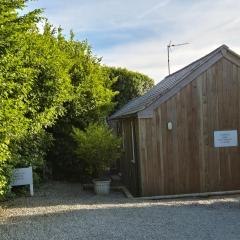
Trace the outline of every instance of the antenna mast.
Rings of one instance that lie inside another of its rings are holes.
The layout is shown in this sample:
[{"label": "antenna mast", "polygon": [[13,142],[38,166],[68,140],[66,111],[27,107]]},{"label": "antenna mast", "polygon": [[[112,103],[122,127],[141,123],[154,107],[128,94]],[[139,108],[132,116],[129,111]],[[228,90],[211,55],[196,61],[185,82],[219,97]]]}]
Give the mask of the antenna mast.
[{"label": "antenna mast", "polygon": [[176,47],[186,45],[190,43],[173,44],[172,45],[172,41],[171,40],[167,46],[167,50],[168,60],[168,72],[170,76],[170,50],[172,47]]}]

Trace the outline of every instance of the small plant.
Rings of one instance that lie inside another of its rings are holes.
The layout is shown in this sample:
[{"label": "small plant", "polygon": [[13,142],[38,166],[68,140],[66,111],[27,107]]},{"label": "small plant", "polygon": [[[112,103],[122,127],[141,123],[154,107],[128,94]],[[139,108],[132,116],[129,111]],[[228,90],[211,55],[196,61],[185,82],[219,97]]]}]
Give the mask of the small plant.
[{"label": "small plant", "polygon": [[105,173],[109,168],[112,162],[116,161],[120,156],[120,151],[121,139],[115,136],[112,132],[107,126],[98,124],[91,124],[83,131],[76,128],[73,129],[73,137],[77,144],[76,154],[80,161],[83,161],[86,170],[92,177],[99,178],[103,178]]}]

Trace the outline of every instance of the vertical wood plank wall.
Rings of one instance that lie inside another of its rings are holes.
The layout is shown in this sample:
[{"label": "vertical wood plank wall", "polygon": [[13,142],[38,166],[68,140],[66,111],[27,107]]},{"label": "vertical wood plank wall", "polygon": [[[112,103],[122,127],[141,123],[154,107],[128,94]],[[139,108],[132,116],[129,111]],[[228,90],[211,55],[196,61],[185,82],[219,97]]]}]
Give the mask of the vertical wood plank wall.
[{"label": "vertical wood plank wall", "polygon": [[[223,58],[189,84],[174,96],[167,101],[163,103],[155,110],[153,118],[145,119],[139,119],[139,147],[141,178],[141,195],[145,196],[203,192],[231,190],[240,189],[240,147],[213,148],[214,141],[213,136],[215,130],[237,130],[240,135],[240,68],[229,61]],[[172,122],[173,128],[171,131],[167,129],[167,122]]]}]

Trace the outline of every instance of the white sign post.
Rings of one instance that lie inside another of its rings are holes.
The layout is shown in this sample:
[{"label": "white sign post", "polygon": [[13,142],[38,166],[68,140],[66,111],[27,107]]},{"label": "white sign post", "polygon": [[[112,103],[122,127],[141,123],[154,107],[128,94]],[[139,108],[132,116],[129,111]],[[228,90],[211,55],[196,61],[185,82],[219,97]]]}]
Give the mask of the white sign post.
[{"label": "white sign post", "polygon": [[30,168],[19,168],[14,170],[13,173],[13,178],[11,184],[11,186],[15,186],[30,185],[30,195],[32,196],[34,195],[33,186],[32,168],[33,167],[28,167]]},{"label": "white sign post", "polygon": [[238,137],[237,130],[230,130],[228,131],[214,131],[214,147],[231,147],[238,146]]}]

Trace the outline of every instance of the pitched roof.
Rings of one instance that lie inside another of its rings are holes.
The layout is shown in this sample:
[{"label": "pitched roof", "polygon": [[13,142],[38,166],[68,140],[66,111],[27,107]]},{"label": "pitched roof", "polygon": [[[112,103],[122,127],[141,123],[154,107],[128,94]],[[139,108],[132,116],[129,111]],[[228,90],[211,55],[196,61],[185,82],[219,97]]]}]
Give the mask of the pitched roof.
[{"label": "pitched roof", "polygon": [[163,96],[167,93],[174,87],[182,81],[189,75],[194,71],[214,57],[215,55],[227,50],[228,52],[229,48],[225,45],[221,46],[205,56],[195,61],[183,68],[168,76],[167,76],[146,93],[142,96],[135,98],[125,105],[111,116],[110,119],[114,119],[126,117],[137,113],[145,109],[153,103],[158,99]]}]

